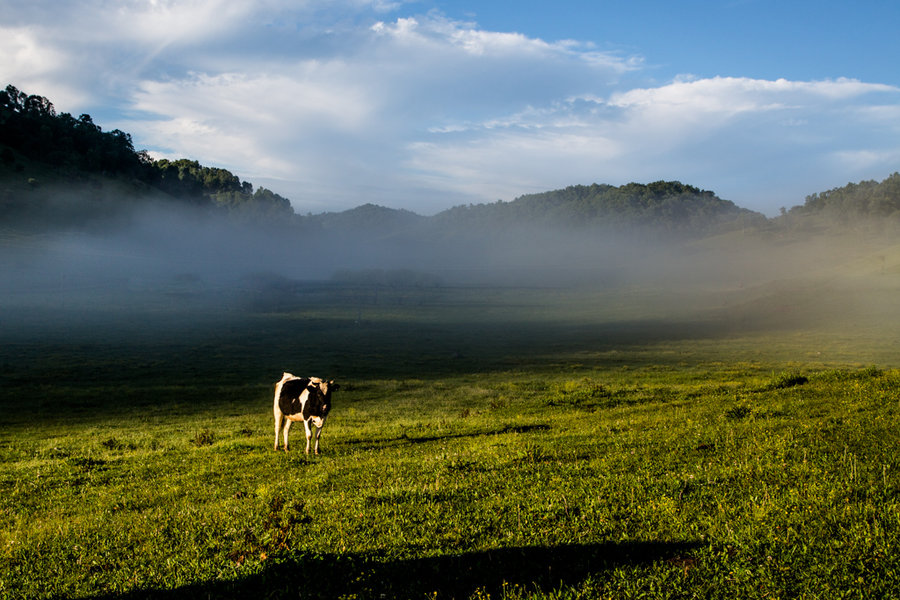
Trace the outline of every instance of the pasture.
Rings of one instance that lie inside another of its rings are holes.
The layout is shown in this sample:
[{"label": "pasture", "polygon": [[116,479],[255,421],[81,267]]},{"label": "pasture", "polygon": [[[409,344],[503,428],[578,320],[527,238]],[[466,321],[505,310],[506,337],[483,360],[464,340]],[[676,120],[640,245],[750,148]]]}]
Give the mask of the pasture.
[{"label": "pasture", "polygon": [[[356,289],[305,290],[271,304],[223,301],[219,311],[191,312],[189,297],[130,310],[127,297],[105,300],[102,313],[77,302],[51,312],[23,303],[4,312],[0,359],[0,595],[7,598],[698,598],[900,598],[900,377],[892,282],[868,290],[882,309],[847,313],[853,292],[832,286],[822,303],[822,287],[706,290],[689,296],[638,288],[613,293],[593,290],[445,288],[382,291],[376,299]],[[340,384],[317,458],[302,454],[302,427],[292,431],[292,454],[273,452],[272,391],[283,370],[336,379]]]}]

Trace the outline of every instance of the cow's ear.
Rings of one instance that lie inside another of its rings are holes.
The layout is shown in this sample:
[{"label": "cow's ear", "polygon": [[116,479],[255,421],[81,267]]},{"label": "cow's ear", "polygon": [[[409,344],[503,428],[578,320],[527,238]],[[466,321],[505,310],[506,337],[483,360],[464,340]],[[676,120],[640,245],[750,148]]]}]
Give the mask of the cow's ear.
[{"label": "cow's ear", "polygon": [[331,380],[329,383],[329,387],[330,386],[332,390],[338,390],[340,389],[340,385]]}]

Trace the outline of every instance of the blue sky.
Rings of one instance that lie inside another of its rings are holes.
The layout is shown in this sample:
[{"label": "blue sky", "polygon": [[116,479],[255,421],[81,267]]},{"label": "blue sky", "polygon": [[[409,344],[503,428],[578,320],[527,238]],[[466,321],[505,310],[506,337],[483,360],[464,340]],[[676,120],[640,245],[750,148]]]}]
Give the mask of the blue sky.
[{"label": "blue sky", "polygon": [[854,2],[747,0],[517,1],[265,0],[242,4],[224,0],[0,0],[0,82],[51,98],[59,111],[91,114],[104,129],[122,128],[155,157],[189,158],[220,167],[291,198],[298,213],[342,210],[368,202],[430,214],[457,204],[511,200],[520,195],[578,184],[681,180],[768,215],[802,202],[807,194],[865,179],[881,180],[900,168],[900,35],[900,2],[868,0]]},{"label": "blue sky", "polygon": [[555,4],[532,0],[483,2],[461,1],[434,4],[458,15],[471,15],[485,29],[512,30],[545,39],[576,39],[594,42],[602,47],[636,53],[647,58],[649,69],[664,81],[680,73],[689,72],[701,77],[721,75],[771,79],[785,78],[798,80],[849,77],[895,84],[900,83],[900,72],[890,63],[900,47],[895,33],[900,21],[900,4],[891,1],[777,0],[669,1],[649,0],[565,1]]}]

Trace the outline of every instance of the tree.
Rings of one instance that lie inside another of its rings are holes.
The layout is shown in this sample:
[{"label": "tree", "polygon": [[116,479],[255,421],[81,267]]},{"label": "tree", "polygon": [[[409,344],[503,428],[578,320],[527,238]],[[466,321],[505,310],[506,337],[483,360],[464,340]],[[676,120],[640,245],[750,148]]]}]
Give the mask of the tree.
[{"label": "tree", "polygon": [[28,96],[24,93],[19,91],[16,87],[10,84],[6,87],[4,91],[0,91],[0,108],[13,112],[20,112],[24,110],[25,102]]}]

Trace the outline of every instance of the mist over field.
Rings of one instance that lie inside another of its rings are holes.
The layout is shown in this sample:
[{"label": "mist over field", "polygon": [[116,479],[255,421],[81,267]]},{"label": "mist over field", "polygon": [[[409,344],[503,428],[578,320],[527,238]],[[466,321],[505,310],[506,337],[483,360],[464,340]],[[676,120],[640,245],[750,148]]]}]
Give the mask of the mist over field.
[{"label": "mist over field", "polygon": [[666,241],[649,230],[581,230],[536,224],[532,226],[513,225],[497,230],[457,231],[423,223],[406,230],[383,232],[366,228],[326,229],[286,222],[250,223],[180,207],[153,206],[136,208],[126,216],[81,229],[30,233],[7,233],[3,240],[4,302],[15,304],[17,298],[50,306],[70,303],[82,295],[92,308],[102,310],[104,294],[130,294],[135,310],[156,293],[215,290],[227,295],[252,290],[266,282],[331,283],[403,287],[458,285],[587,288],[613,289],[622,285],[665,286],[688,280],[707,283],[739,277],[728,261],[740,260],[737,271],[759,270],[759,263],[750,255],[726,257],[675,238]]},{"label": "mist over field", "polygon": [[[8,231],[3,237],[1,299],[5,335],[40,330],[52,337],[68,330],[48,323],[93,323],[87,330],[97,332],[138,323],[149,332],[171,319],[210,323],[265,312],[288,313],[316,308],[337,309],[344,318],[356,320],[365,312],[380,307],[413,311],[441,307],[454,290],[465,289],[471,297],[495,288],[523,290],[522,297],[541,289],[532,318],[702,323],[706,335],[716,328],[724,332],[855,327],[896,318],[890,296],[899,285],[900,251],[887,237],[872,234],[872,227],[853,232],[790,229],[781,224],[697,237],[670,235],[638,226],[600,229],[515,223],[502,227],[447,228],[425,219],[395,228],[327,226],[289,220],[254,222],[171,204],[147,204],[83,228],[27,233]],[[472,317],[485,318],[473,307]]]}]

